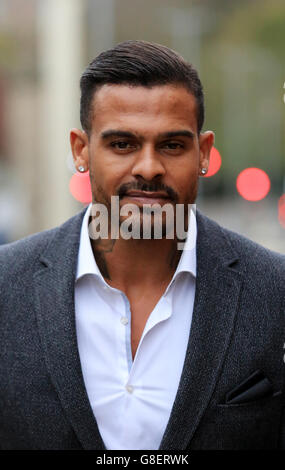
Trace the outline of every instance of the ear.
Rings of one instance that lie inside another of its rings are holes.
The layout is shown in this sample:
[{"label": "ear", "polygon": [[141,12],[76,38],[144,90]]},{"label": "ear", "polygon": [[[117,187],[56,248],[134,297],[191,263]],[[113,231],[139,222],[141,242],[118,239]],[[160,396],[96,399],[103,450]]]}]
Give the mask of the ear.
[{"label": "ear", "polygon": [[205,132],[200,134],[199,139],[200,154],[199,163],[199,169],[201,173],[202,168],[204,168],[208,171],[209,164],[210,152],[212,147],[214,143],[215,137],[214,133],[211,131],[207,131]]},{"label": "ear", "polygon": [[74,164],[78,171],[79,166],[83,166],[86,172],[89,168],[89,163],[88,142],[88,138],[87,134],[83,131],[75,128],[70,130],[70,143],[73,156]]}]

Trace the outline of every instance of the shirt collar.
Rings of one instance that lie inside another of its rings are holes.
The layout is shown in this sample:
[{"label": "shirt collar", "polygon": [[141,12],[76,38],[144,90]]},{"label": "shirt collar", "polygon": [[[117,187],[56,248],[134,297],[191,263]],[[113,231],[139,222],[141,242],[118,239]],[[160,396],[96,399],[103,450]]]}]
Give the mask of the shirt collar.
[{"label": "shirt collar", "polygon": [[175,273],[173,279],[180,273],[185,272],[189,272],[196,278],[196,250],[197,228],[197,224],[196,220],[195,209],[196,205],[189,210],[189,224],[187,236],[183,249],[180,260]]},{"label": "shirt collar", "polygon": [[[83,276],[87,274],[93,274],[97,276],[105,283],[105,281],[98,267],[94,257],[89,236],[88,225],[92,204],[90,204],[87,209],[83,219],[80,236],[80,240],[76,276],[76,281]],[[196,216],[193,207],[190,212],[190,220],[188,234],[182,253],[180,260],[172,280],[173,281],[180,273],[185,272],[191,273],[196,278],[196,249],[197,227]]]},{"label": "shirt collar", "polygon": [[83,218],[80,237],[79,251],[78,256],[77,269],[76,276],[76,280],[87,274],[94,274],[100,277],[105,282],[98,267],[93,254],[88,228],[90,212],[91,212],[92,203],[90,203],[87,209]]}]

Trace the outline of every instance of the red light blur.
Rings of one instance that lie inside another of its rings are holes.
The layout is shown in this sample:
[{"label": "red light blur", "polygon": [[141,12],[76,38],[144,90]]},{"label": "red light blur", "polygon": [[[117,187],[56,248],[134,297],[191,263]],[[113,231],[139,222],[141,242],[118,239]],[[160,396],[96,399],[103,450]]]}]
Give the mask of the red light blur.
[{"label": "red light blur", "polygon": [[258,168],[247,168],[240,173],[237,178],[236,184],[237,190],[241,196],[245,199],[249,201],[257,201],[261,200],[265,198],[269,192],[271,184],[267,173],[262,170]]},{"label": "red light blur", "polygon": [[281,225],[285,228],[285,194],[283,194],[280,198],[278,202],[278,218]]},{"label": "red light blur", "polygon": [[221,166],[222,162],[221,156],[218,150],[214,147],[212,147],[210,154],[208,171],[206,175],[203,176],[206,177],[210,177],[216,174],[219,170]]},{"label": "red light blur", "polygon": [[72,175],[69,185],[69,189],[73,197],[77,200],[83,204],[89,204],[92,200],[92,195],[90,182],[89,171],[82,173],[78,172]]}]

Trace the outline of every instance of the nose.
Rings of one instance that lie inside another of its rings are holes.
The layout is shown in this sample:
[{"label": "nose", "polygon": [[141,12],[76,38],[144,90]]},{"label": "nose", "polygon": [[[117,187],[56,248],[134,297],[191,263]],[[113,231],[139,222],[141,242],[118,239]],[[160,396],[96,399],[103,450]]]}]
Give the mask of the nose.
[{"label": "nose", "polygon": [[157,151],[150,146],[146,146],[136,155],[136,159],[132,168],[132,175],[136,177],[141,177],[145,180],[149,181],[155,178],[161,177],[161,176],[165,175],[166,170],[161,159],[163,158]]}]

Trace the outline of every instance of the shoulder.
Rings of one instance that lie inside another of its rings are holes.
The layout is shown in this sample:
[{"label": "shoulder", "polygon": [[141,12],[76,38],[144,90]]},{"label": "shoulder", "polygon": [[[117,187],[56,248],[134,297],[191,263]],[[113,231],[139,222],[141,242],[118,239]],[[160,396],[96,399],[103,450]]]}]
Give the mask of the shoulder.
[{"label": "shoulder", "polygon": [[0,259],[1,271],[4,269],[12,269],[16,264],[18,265],[24,263],[28,260],[31,264],[35,258],[36,260],[53,237],[58,228],[54,228],[52,229],[33,234],[17,241],[0,246]]},{"label": "shoulder", "polygon": [[[241,270],[255,277],[259,275],[268,278],[268,276],[273,275],[280,278],[284,281],[285,273],[285,255],[266,248],[242,235],[226,228],[204,215],[197,211],[197,216],[198,232],[199,234],[199,225],[203,234],[208,234],[209,242],[209,248],[212,244],[215,246],[227,246],[229,250],[239,258],[239,265]],[[217,257],[222,254],[217,253]],[[219,245],[217,242],[219,239]]]},{"label": "shoulder", "polygon": [[18,275],[21,273],[25,273],[32,272],[34,265],[47,248],[54,245],[55,250],[59,238],[68,240],[67,234],[74,231],[75,227],[77,234],[85,211],[84,210],[69,219],[60,226],[47,230],[30,235],[17,241],[0,246],[0,280],[6,280],[8,275]]}]

